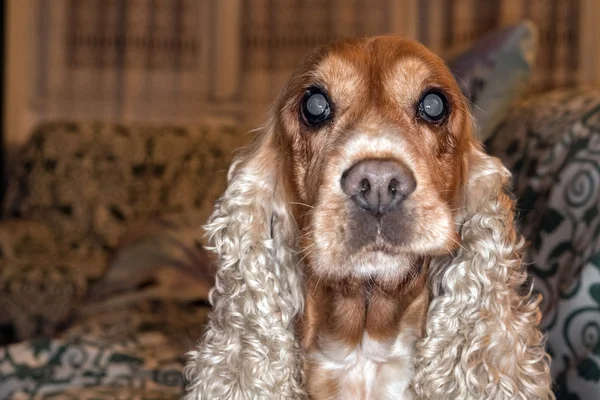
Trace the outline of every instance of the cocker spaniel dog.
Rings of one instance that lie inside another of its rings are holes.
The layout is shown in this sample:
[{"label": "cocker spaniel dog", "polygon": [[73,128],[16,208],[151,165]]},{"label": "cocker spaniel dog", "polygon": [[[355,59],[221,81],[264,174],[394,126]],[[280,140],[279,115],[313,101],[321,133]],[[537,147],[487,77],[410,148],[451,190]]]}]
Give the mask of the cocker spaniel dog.
[{"label": "cocker spaniel dog", "polygon": [[520,256],[523,241],[514,229],[513,201],[507,190],[510,175],[498,160],[485,154],[472,133],[472,122],[466,101],[444,62],[417,42],[386,36],[337,42],[317,49],[304,60],[282,91],[254,144],[236,158],[228,173],[228,186],[205,229],[219,258],[216,283],[211,293],[212,315],[205,334],[184,370],[189,383],[185,399],[523,399],[551,399],[549,358],[544,349],[544,337],[536,327],[540,319],[539,300],[522,288],[527,278]]}]

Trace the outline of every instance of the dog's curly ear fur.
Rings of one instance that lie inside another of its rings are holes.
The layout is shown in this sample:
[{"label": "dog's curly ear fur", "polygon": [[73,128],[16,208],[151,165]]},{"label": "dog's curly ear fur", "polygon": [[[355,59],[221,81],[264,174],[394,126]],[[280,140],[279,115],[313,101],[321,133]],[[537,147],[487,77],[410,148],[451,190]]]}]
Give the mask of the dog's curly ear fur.
[{"label": "dog's curly ear fur", "polygon": [[549,358],[544,349],[545,338],[537,327],[540,320],[539,299],[532,296],[531,291],[523,290],[527,273],[520,259],[524,240],[515,231],[513,210],[514,202],[508,193],[510,174],[497,159],[487,155],[477,147],[473,145],[466,160],[463,208],[458,222],[462,244],[452,259],[437,259],[433,261],[430,275],[433,296],[426,324],[426,337],[418,344],[416,364],[417,373],[413,382],[417,397],[425,399],[552,399]]},{"label": "dog's curly ear fur", "polygon": [[295,258],[296,238],[296,227],[288,209],[285,189],[281,180],[281,151],[276,150],[274,126],[270,123],[263,131],[253,145],[235,159],[228,173],[228,187],[216,205],[214,212],[205,228],[213,250],[218,254],[218,267],[215,286],[211,292],[210,298],[213,308],[204,336],[196,349],[188,354],[189,360],[184,371],[188,384],[185,399],[190,399],[298,398],[303,396],[300,350],[294,335],[294,319],[302,308],[301,277]]}]

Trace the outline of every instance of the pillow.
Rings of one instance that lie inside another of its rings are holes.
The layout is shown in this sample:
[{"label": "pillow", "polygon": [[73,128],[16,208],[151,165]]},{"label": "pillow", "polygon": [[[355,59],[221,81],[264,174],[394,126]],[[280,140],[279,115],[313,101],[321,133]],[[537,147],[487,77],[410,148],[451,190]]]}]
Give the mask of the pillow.
[{"label": "pillow", "polygon": [[202,211],[190,211],[179,214],[168,214],[152,219],[132,224],[126,231],[115,251],[110,258],[105,275],[91,286],[88,296],[89,303],[95,306],[103,302],[116,303],[119,296],[130,300],[156,296],[185,301],[191,300],[208,299],[208,292],[214,284],[215,266],[215,256],[204,247],[200,240],[203,235],[202,225],[205,220]]},{"label": "pillow", "polygon": [[466,50],[447,61],[463,93],[471,103],[472,112],[479,127],[479,138],[483,141],[487,140],[505,115],[513,101],[522,95],[527,88],[538,50],[538,31],[534,24],[528,20],[515,25],[507,27],[489,34],[479,39]]}]

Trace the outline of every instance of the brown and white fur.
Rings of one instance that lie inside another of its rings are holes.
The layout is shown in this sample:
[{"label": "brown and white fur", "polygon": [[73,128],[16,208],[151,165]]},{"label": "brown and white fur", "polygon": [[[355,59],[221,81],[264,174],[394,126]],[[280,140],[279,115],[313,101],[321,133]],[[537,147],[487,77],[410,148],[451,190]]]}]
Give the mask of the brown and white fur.
[{"label": "brown and white fur", "polygon": [[[544,351],[544,336],[538,331],[539,301],[521,288],[527,277],[519,259],[523,241],[514,230],[513,202],[506,191],[510,176],[498,160],[485,154],[472,133],[472,123],[467,104],[445,64],[417,42],[390,36],[338,42],[315,50],[304,61],[285,86],[256,142],[237,157],[228,174],[228,187],[206,228],[220,262],[211,299],[214,309],[203,340],[193,352],[185,371],[189,384],[186,399],[298,398],[325,399],[551,399],[548,357]],[[390,164],[415,185],[395,211],[369,216],[349,195],[342,182],[353,167],[367,159]],[[311,126],[302,118],[301,103],[307,88],[317,86],[325,89],[332,106],[332,117],[324,125]],[[418,106],[424,92],[433,89],[445,94],[450,112],[443,121],[431,124],[419,117]]]}]

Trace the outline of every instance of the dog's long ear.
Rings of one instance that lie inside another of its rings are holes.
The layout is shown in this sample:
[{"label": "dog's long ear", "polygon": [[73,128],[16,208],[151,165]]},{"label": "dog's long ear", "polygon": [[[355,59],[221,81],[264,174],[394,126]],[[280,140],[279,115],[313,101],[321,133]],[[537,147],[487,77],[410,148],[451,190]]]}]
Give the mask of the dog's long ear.
[{"label": "dog's long ear", "polygon": [[461,214],[457,222],[460,229],[461,245],[452,259],[435,260],[432,266],[431,281],[433,296],[426,325],[426,337],[418,344],[414,387],[419,397],[426,399],[552,399],[548,356],[544,348],[545,338],[537,328],[540,319],[539,298],[534,298],[525,286],[527,272],[521,261],[521,253],[524,241],[516,232],[513,209],[514,203],[508,191],[510,175],[498,159],[488,156],[476,145],[472,145],[465,160],[465,180]]},{"label": "dog's long ear", "polygon": [[190,358],[184,372],[188,384],[185,399],[297,398],[302,396],[301,361],[299,347],[294,337],[294,318],[302,309],[301,277],[295,258],[297,234],[294,222],[289,211],[282,171],[282,151],[278,149],[274,124],[266,126],[253,145],[235,159],[228,173],[228,187],[216,206],[214,212],[205,228],[214,251],[218,254],[218,267],[215,286],[211,292],[210,298],[213,308],[205,334],[195,350],[187,354]]}]

